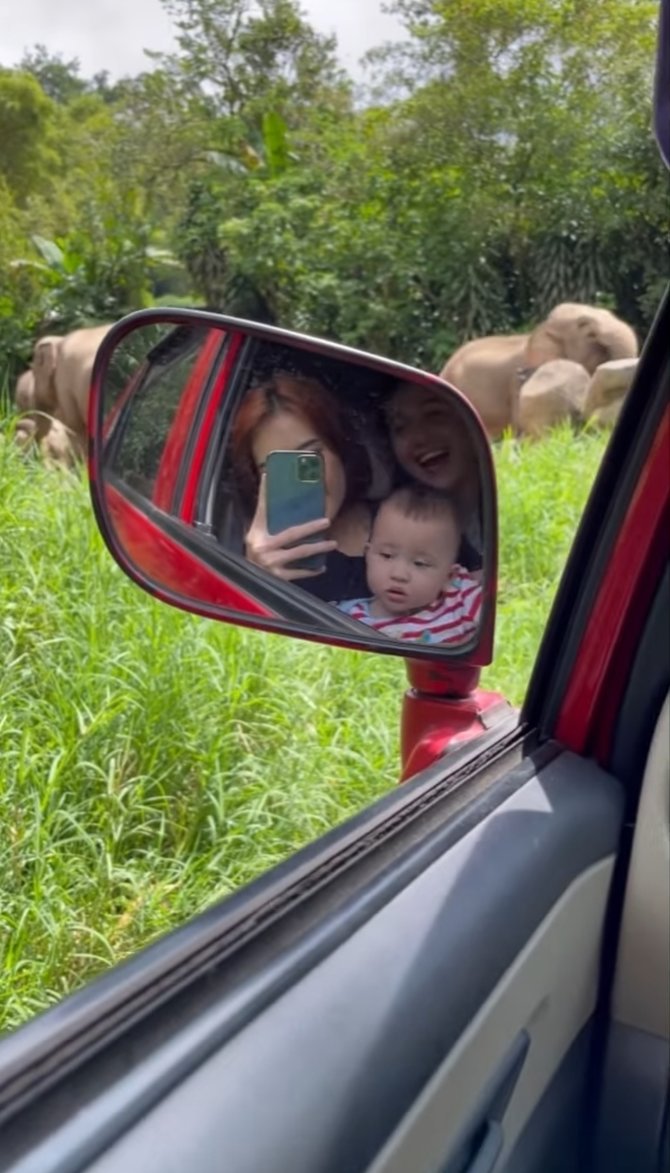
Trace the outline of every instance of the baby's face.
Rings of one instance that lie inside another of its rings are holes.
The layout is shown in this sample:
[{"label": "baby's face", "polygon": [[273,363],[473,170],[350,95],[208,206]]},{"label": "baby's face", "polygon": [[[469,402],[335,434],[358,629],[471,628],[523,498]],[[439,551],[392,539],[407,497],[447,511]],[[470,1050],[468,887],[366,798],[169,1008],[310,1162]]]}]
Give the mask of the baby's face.
[{"label": "baby's face", "polygon": [[420,520],[407,517],[391,503],[381,505],[377,515],[366,554],[367,583],[374,599],[371,609],[373,614],[401,615],[420,610],[432,604],[446,586],[457,554],[460,538],[455,519],[445,518]]}]

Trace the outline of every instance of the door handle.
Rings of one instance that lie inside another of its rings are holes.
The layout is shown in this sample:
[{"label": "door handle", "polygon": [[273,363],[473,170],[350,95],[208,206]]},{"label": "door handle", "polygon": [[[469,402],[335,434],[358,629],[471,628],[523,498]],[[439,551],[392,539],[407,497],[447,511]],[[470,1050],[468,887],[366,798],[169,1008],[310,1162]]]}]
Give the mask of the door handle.
[{"label": "door handle", "polygon": [[490,1173],[502,1149],[504,1141],[504,1130],[502,1120],[523,1067],[530,1044],[530,1038],[527,1031],[523,1030],[517,1035],[492,1076],[488,1080],[465,1125],[460,1131],[448,1157],[439,1169],[439,1173]]},{"label": "door handle", "polygon": [[504,1142],[504,1135],[501,1123],[497,1121],[488,1121],[482,1138],[476,1149],[474,1157],[464,1169],[463,1173],[491,1173]]}]

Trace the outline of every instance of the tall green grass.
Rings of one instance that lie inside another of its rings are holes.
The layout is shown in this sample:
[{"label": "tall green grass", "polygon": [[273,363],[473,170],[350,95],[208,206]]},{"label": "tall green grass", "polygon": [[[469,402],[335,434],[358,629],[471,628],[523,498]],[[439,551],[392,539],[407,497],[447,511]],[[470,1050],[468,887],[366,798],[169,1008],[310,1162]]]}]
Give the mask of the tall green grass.
[{"label": "tall green grass", "polygon": [[[0,436],[0,940],[0,1026],[11,1028],[110,965],[264,871],[394,786],[398,773],[398,727],[405,675],[401,660],[338,650],[215,624],[162,606],[127,581],[108,555],[95,528],[84,477],[44,469],[36,460],[26,460]],[[575,435],[566,427],[539,445],[502,444],[497,453],[501,525],[500,590],[495,661],[481,682],[520,703],[561,569],[604,447],[604,436]]]},{"label": "tall green grass", "polygon": [[498,496],[499,535],[498,603],[494,663],[482,675],[481,686],[499,690],[513,703],[521,705],[541,638],[564,566],[610,433],[588,430],[577,434],[568,425],[556,429],[540,443],[506,441],[495,449]]}]

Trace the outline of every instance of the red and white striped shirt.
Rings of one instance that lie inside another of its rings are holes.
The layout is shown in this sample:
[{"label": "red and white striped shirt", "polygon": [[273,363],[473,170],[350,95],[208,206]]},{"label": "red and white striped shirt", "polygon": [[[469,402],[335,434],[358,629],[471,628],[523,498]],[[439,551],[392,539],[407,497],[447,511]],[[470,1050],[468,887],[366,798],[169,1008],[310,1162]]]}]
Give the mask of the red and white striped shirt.
[{"label": "red and white striped shirt", "polygon": [[405,615],[375,616],[369,613],[373,598],[344,601],[338,604],[339,609],[393,639],[432,644],[455,644],[465,642],[476,630],[480,617],[482,598],[481,585],[462,567],[455,564],[446,590],[440,593],[435,602],[422,610]]}]

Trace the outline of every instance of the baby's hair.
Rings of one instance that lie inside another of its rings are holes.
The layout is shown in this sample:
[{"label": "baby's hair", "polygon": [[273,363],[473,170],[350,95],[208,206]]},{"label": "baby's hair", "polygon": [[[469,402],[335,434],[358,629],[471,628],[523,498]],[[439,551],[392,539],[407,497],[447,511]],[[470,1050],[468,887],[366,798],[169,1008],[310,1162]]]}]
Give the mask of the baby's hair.
[{"label": "baby's hair", "polygon": [[380,503],[379,510],[390,503],[408,518],[421,521],[430,520],[449,520],[454,522],[460,532],[460,526],[455,505],[451,497],[445,493],[417,483],[413,483],[399,487]]}]

